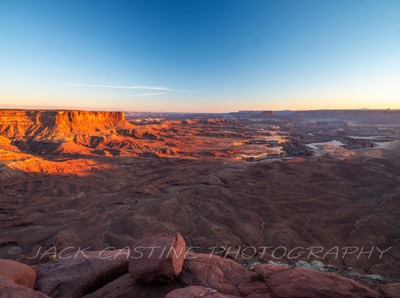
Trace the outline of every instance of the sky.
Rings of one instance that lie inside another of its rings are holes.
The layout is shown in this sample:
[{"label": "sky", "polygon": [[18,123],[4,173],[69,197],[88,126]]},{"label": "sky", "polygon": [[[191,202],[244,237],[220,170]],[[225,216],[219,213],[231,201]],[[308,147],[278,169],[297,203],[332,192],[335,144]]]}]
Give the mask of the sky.
[{"label": "sky", "polygon": [[41,108],[173,112],[226,112],[242,110],[325,109],[400,108],[400,1],[394,0],[218,0],[134,0],[130,1],[114,0],[47,0],[0,0],[0,108]]}]

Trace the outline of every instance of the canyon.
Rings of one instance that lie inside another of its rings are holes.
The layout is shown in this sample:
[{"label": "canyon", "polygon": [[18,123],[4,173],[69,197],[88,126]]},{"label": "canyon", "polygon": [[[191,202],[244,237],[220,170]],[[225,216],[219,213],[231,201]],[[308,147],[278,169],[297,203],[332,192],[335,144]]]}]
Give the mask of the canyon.
[{"label": "canyon", "polygon": [[[171,233],[179,231],[195,253],[216,253],[246,266],[259,263],[268,263],[317,268],[347,276],[375,288],[381,285],[400,281],[400,145],[400,126],[394,111],[370,111],[348,112],[242,112],[226,114],[175,114],[34,110],[0,110],[0,258],[17,260],[32,265],[46,263],[65,249],[100,251],[106,248],[124,248],[142,238],[162,232]],[[343,250],[351,247],[355,252],[343,255]],[[391,115],[386,124],[384,115]]]}]

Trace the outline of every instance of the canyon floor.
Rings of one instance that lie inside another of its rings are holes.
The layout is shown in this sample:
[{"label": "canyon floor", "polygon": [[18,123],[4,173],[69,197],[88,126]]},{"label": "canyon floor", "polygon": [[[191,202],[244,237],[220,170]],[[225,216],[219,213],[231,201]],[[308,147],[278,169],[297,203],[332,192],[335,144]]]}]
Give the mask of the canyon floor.
[{"label": "canyon floor", "polygon": [[352,124],[345,121],[310,121],[222,118],[185,120],[175,119],[143,119],[139,125],[138,118],[116,119],[124,122],[123,128],[114,127],[115,132],[105,136],[104,131],[77,132],[66,130],[75,136],[64,136],[64,141],[54,141],[56,134],[19,126],[18,120],[3,116],[0,145],[0,258],[11,258],[30,264],[47,262],[53,253],[58,253],[65,249],[79,249],[100,250],[111,247],[118,248],[129,246],[138,239],[161,232],[180,232],[194,252],[216,252],[245,264],[257,262],[279,262],[291,264],[318,261],[334,270],[364,275],[390,282],[400,281],[400,165],[399,126]]}]

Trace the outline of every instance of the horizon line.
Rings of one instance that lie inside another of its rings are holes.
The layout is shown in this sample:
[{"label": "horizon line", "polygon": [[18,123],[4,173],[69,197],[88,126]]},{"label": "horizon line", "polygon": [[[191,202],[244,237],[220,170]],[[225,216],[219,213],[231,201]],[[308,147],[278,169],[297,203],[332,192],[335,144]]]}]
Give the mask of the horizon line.
[{"label": "horizon line", "polygon": [[400,111],[400,108],[394,108],[396,109],[388,108],[332,108],[310,109],[271,109],[251,110],[253,109],[245,110],[241,110],[225,112],[204,112],[182,111],[157,111],[145,110],[141,111],[116,109],[111,108],[109,109],[103,109],[81,108],[59,108],[55,107],[41,108],[38,107],[34,108],[12,107],[4,107],[0,106],[0,110],[20,110],[43,111],[76,111],[99,112],[113,112],[136,113],[164,113],[187,114],[227,114],[243,112],[296,112],[319,111]]}]

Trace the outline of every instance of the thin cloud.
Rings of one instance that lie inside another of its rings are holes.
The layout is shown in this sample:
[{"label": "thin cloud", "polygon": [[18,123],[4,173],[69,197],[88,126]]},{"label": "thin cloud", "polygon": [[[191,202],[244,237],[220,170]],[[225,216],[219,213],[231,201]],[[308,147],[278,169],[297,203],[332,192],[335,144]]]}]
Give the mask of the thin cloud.
[{"label": "thin cloud", "polygon": [[165,92],[160,92],[158,93],[147,93],[131,94],[129,96],[137,97],[140,96],[155,96],[169,94]]},{"label": "thin cloud", "polygon": [[84,70],[78,69],[62,68],[54,68],[51,70],[55,71],[68,72],[84,72]]},{"label": "thin cloud", "polygon": [[355,84],[363,82],[362,80],[338,80],[334,81],[329,81],[330,84]]},{"label": "thin cloud", "polygon": [[100,94],[107,94],[118,95],[122,95],[125,93],[117,92],[100,92]]},{"label": "thin cloud", "polygon": [[106,88],[119,89],[140,90],[154,90],[163,91],[184,92],[194,92],[192,91],[180,89],[175,89],[169,88],[162,86],[144,86],[140,85],[130,86],[108,85],[85,84],[63,84],[67,86],[83,87],[87,87]]}]

